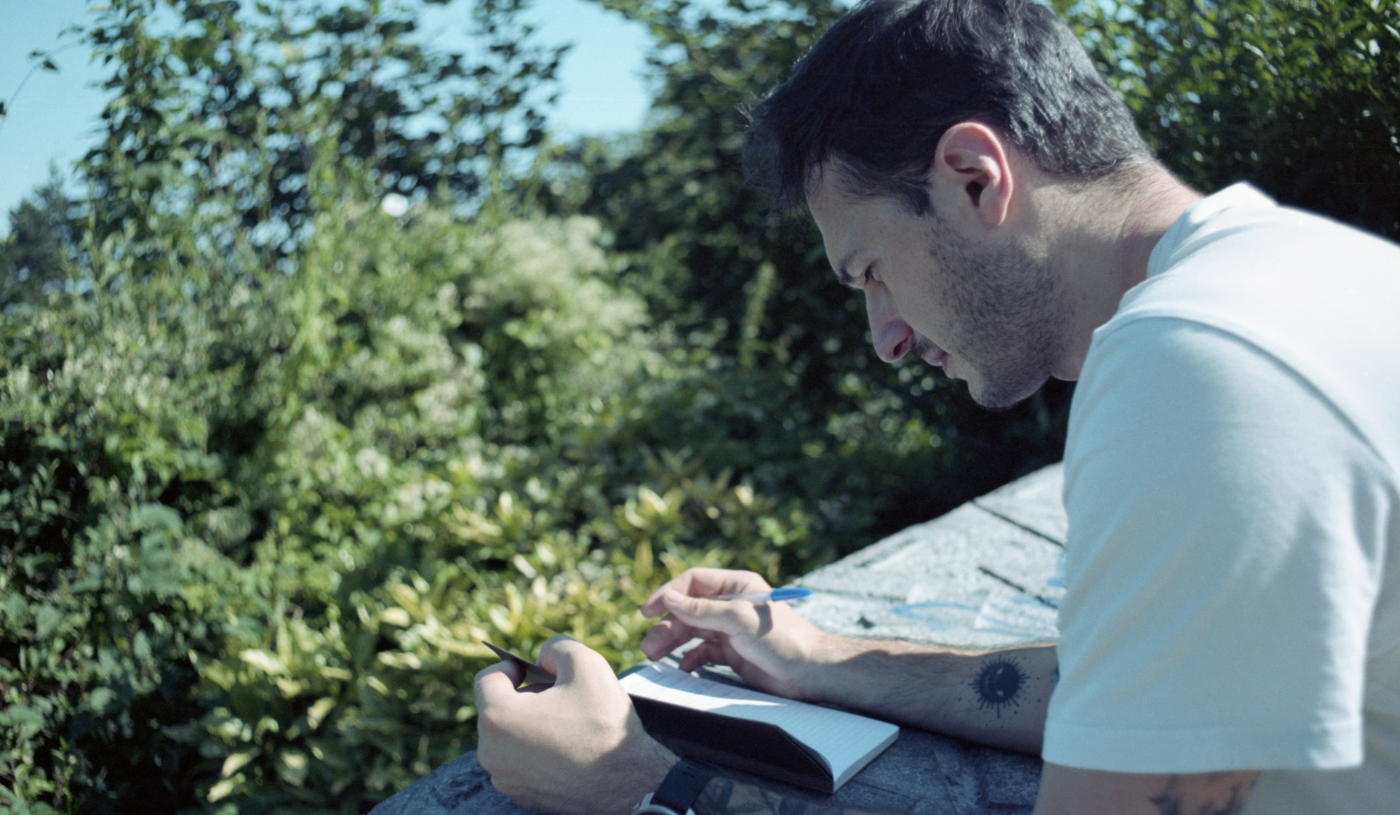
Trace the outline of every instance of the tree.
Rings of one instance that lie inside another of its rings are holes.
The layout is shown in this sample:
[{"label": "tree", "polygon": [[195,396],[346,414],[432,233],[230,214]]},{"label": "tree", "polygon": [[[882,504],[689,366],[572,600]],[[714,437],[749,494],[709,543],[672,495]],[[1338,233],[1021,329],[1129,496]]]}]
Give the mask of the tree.
[{"label": "tree", "polygon": [[[438,51],[418,41],[413,4],[378,0],[332,3],[310,0],[242,3],[237,0],[115,0],[100,8],[85,37],[112,72],[104,86],[112,96],[102,115],[105,137],[81,165],[99,202],[95,239],[118,233],[138,242],[150,237],[149,220],[158,211],[199,205],[206,196],[232,202],[242,226],[262,245],[285,253],[303,228],[309,202],[308,160],[315,143],[333,137],[344,153],[365,162],[378,189],[420,198],[439,194],[462,203],[476,198],[492,176],[508,175],[516,156],[538,145],[544,136],[543,107],[553,100],[553,78],[564,49],[532,45],[532,28],[518,20],[527,0],[475,0],[469,12],[482,47],[476,59]],[[420,0],[425,5],[447,5],[452,0]]]},{"label": "tree", "polygon": [[51,168],[49,180],[31,193],[10,214],[10,233],[0,244],[0,312],[22,302],[38,302],[48,289],[61,282],[77,251],[78,231],[74,221],[74,211],[77,207],[64,190],[64,181],[55,168]]},{"label": "tree", "polygon": [[1308,208],[1393,238],[1400,238],[1400,5],[1390,0],[1120,0],[1114,3],[1059,0],[1054,4],[1075,25],[1100,67],[1125,97],[1147,139],[1164,163],[1191,184],[1209,192],[1239,180],[1249,180],[1282,202]]},{"label": "tree", "polygon": [[1057,384],[1010,413],[992,414],[973,405],[961,385],[945,379],[915,359],[890,369],[870,352],[860,298],[834,284],[815,226],[774,210],[763,194],[745,183],[741,154],[748,126],[742,109],[785,79],[790,67],[847,7],[835,0],[787,0],[782,3],[601,0],[599,4],[646,24],[656,42],[650,61],[657,87],[649,126],[613,144],[588,142],[574,150],[588,184],[581,211],[599,217],[616,236],[615,247],[631,255],[624,279],[648,297],[654,316],[672,322],[714,358],[718,373],[712,394],[696,400],[688,415],[695,433],[734,440],[732,447],[717,444],[742,472],[758,472],[776,489],[789,491],[828,507],[818,530],[834,551],[850,551],[879,535],[932,516],[1059,456],[1070,389]]}]

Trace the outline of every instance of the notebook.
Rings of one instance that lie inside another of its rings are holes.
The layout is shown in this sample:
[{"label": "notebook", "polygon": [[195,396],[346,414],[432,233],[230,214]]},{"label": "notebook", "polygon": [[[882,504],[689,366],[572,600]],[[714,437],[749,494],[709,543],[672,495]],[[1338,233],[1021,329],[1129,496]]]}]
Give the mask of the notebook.
[{"label": "notebook", "polygon": [[699,677],[665,664],[647,661],[623,673],[620,679],[649,734],[679,754],[828,793],[834,792],[896,740],[900,729],[896,725],[842,710],[781,698],[731,683]]}]

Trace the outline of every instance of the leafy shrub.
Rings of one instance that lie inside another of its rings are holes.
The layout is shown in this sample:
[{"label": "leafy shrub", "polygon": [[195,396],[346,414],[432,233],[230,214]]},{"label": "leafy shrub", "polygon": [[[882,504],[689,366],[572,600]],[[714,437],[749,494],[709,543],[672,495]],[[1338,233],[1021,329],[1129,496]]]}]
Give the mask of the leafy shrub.
[{"label": "leafy shrub", "polygon": [[[394,161],[375,163],[374,133],[361,128],[344,162],[325,122],[348,118],[358,101],[283,117],[266,133],[258,87],[293,87],[303,64],[257,74],[257,54],[217,46],[236,6],[209,0],[169,2],[190,24],[167,43],[143,26],[152,1],[115,4],[89,36],[127,69],[111,141],[87,163],[105,197],[73,209],[59,195],[26,215],[34,277],[0,319],[0,572],[0,801],[14,811],[359,811],[473,745],[472,673],[491,660],[482,637],[526,651],[564,630],[623,665],[638,658],[638,602],[665,577],[693,564],[751,567],[778,582],[1057,456],[1067,387],[1004,415],[986,415],[917,363],[886,370],[865,350],[858,304],[830,282],[811,230],[785,224],[739,180],[740,105],[767,88],[842,7],[827,0],[705,9],[688,0],[604,2],[653,26],[661,81],[653,125],[628,142],[582,145],[553,179],[489,179],[531,189],[561,217],[504,216],[505,198],[474,199],[472,224],[451,216],[451,206],[421,204],[396,219],[370,205],[377,191],[411,176],[425,196],[436,143],[393,130]],[[1397,14],[1393,3],[1055,2],[1069,13],[1170,167],[1204,188],[1247,177],[1282,198],[1397,235]],[[340,53],[331,29],[399,42],[412,25],[358,13],[315,17],[316,54]],[[519,106],[509,93],[484,114],[480,153]],[[284,31],[262,13],[248,42],[274,42]],[[511,88],[553,74],[549,59],[507,81]],[[443,63],[413,47],[405,64],[425,70]],[[371,107],[400,104],[393,87],[375,87]],[[132,165],[124,144],[156,145]]]},{"label": "leafy shrub", "polygon": [[741,156],[747,125],[742,109],[783,81],[792,65],[851,4],[837,0],[776,0],[766,3],[689,0],[597,0],[648,28],[656,44],[650,56],[656,87],[648,126],[615,142],[585,141],[570,154],[583,175],[579,211],[598,217],[611,234],[627,288],[646,297],[653,314],[676,325],[696,363],[712,366],[713,378],[678,396],[673,415],[708,466],[752,472],[755,485],[813,508],[814,545],[826,556],[849,553],[879,537],[937,514],[1060,457],[1071,388],[1057,382],[1010,411],[991,413],[972,404],[962,384],[947,379],[916,358],[891,367],[874,358],[860,295],[835,284],[814,223],[775,211],[763,192],[744,183]]},{"label": "leafy shrub", "polygon": [[274,269],[219,219],[217,206],[161,216],[139,249],[113,239],[84,251],[81,273],[43,306],[20,306],[0,318],[8,368],[0,392],[0,529],[15,542],[0,555],[0,691],[5,695],[3,767],[10,807],[23,811],[148,807],[359,811],[474,744],[471,674],[493,659],[479,642],[486,637],[526,650],[564,630],[623,664],[635,661],[644,622],[634,610],[653,586],[691,564],[754,567],[772,580],[813,555],[811,507],[758,487],[759,466],[713,467],[715,438],[676,436],[683,401],[714,386],[714,373],[665,330],[651,327],[642,302],[618,289],[595,222],[583,218],[466,224],[425,205],[396,220],[355,199],[353,180],[321,208],[288,273]]}]

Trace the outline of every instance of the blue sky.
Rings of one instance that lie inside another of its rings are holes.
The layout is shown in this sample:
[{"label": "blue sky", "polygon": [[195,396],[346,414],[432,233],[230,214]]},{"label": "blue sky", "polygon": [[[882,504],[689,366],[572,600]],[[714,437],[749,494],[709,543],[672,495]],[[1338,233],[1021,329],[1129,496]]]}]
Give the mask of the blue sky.
[{"label": "blue sky", "polygon": [[[83,23],[94,0],[0,0],[0,99],[5,101],[10,114],[0,120],[0,235],[8,231],[8,214],[31,189],[46,180],[51,162],[63,171],[92,146],[104,95],[91,86],[102,78],[101,67],[90,62],[87,47],[70,48],[54,58],[62,70],[57,74],[40,70],[24,81],[32,65],[27,55],[36,49],[51,50],[65,45],[59,34],[67,27]],[[649,39],[643,28],[584,0],[535,0],[530,17],[539,24],[542,43],[575,43],[562,67],[562,95],[552,123],[562,135],[627,131],[641,125],[648,99],[643,74]],[[432,15],[424,24],[447,48],[466,39],[449,12]],[[456,5],[465,8],[468,0],[458,0]]]}]

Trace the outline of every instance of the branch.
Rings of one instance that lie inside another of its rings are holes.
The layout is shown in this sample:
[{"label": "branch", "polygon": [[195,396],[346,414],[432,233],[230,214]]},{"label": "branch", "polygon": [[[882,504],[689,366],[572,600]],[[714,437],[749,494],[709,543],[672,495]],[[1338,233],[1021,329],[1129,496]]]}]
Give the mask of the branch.
[{"label": "branch", "polygon": [[25,85],[34,74],[40,70],[48,70],[56,73],[60,70],[58,65],[53,61],[54,57],[80,44],[74,42],[53,51],[47,52],[36,50],[30,53],[29,58],[35,61],[34,65],[26,74],[8,101],[0,100],[0,133],[2,133],[4,125],[7,120],[9,111]]}]

